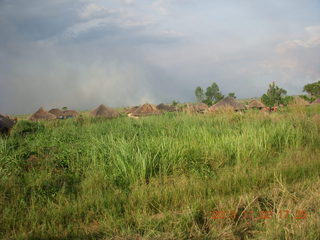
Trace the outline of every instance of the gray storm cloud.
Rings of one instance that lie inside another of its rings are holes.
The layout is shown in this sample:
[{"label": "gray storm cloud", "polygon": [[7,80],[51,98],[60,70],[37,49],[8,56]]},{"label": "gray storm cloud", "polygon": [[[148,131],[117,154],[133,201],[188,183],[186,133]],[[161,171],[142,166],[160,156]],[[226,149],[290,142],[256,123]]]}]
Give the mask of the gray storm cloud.
[{"label": "gray storm cloud", "polygon": [[[0,113],[31,113],[41,106],[48,108],[66,106],[80,110],[91,109],[101,103],[116,107],[141,104],[147,101],[153,103],[178,101],[194,101],[194,90],[197,85],[205,87],[216,81],[224,93],[235,92],[240,97],[250,97],[261,96],[270,82],[275,81],[291,94],[300,94],[303,84],[320,79],[319,57],[320,49],[320,18],[314,9],[318,1],[309,1],[310,7],[301,8],[298,2],[286,1],[282,4],[271,1],[267,4],[256,4],[251,8],[245,8],[236,2],[226,4],[221,1],[214,3],[208,0],[201,3],[194,0],[177,1],[165,0],[152,2],[144,1],[78,1],[62,0],[56,1],[22,0],[10,1],[5,0],[0,2]],[[291,19],[280,11],[287,8],[291,11],[296,8],[306,14],[304,21],[299,17]],[[265,31],[255,31],[263,27]],[[262,12],[263,8],[269,11]]]}]

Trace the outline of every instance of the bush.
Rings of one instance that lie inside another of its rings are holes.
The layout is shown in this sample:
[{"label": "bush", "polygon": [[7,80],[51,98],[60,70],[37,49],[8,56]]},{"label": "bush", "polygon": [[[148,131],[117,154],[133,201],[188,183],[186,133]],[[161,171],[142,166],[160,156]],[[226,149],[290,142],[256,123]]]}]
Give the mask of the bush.
[{"label": "bush", "polygon": [[24,136],[28,134],[32,134],[43,130],[44,129],[44,125],[38,122],[32,122],[24,120],[21,120],[20,122],[19,120],[12,130],[12,135],[15,135]]}]

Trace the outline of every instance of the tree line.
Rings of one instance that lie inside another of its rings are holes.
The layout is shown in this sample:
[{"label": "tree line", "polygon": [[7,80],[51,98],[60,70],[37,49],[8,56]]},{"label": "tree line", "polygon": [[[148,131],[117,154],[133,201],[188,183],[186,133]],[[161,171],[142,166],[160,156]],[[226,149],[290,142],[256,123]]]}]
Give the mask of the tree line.
[{"label": "tree line", "polygon": [[[266,93],[261,96],[261,101],[267,106],[271,107],[277,105],[284,104],[282,105],[287,105],[293,100],[293,96],[287,96],[287,92],[285,89],[278,87],[274,81],[269,86],[269,87]],[[225,97],[221,92],[217,83],[213,82],[211,86],[207,87],[205,92],[199,85],[195,90],[195,95],[197,102],[201,102],[205,103],[210,106],[216,103]],[[308,84],[303,87],[303,92],[305,92],[309,95],[301,95],[299,96],[310,102],[314,101],[315,99],[320,97],[320,81]],[[232,92],[227,95],[230,97],[236,98],[236,94]]]}]

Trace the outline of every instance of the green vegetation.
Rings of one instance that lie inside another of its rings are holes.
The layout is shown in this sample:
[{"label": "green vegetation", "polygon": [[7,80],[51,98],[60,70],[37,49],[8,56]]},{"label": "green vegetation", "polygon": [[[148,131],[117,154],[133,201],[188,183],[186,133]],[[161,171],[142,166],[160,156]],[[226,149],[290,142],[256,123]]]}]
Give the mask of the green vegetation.
[{"label": "green vegetation", "polygon": [[[207,88],[205,94],[204,91],[199,85],[195,90],[195,94],[197,102],[201,102],[205,103],[210,106],[216,103],[225,97],[224,96],[220,91],[219,88],[218,84],[214,82],[212,85]],[[232,92],[227,95],[230,97],[236,98],[236,96],[234,92]]]},{"label": "green vegetation", "polygon": [[174,100],[172,102],[172,106],[176,106],[180,103],[178,101]]},{"label": "green vegetation", "polygon": [[314,101],[315,100],[317,99],[311,96],[312,97],[310,97],[306,95],[299,95],[299,97],[303,98],[305,100],[310,103]]},{"label": "green vegetation", "polygon": [[219,101],[224,98],[224,97],[220,91],[219,87],[218,87],[217,83],[214,82],[211,86],[207,87],[205,94],[206,96],[206,100],[205,100],[208,105],[211,105]]},{"label": "green vegetation", "polygon": [[[244,114],[228,113],[209,115],[189,115],[182,113],[174,113],[138,119],[122,118],[107,120],[86,118],[62,120],[32,124],[23,123],[16,126],[10,137],[0,138],[0,235],[4,239],[277,239],[320,239],[320,175],[320,109],[318,105],[306,108],[285,108],[276,113],[269,114],[258,111],[249,111]],[[244,211],[258,213],[263,210],[275,213],[271,219],[243,219]],[[237,217],[224,219],[211,219],[213,210],[235,211]],[[307,219],[296,219],[297,211],[306,210]],[[279,217],[280,210],[290,210],[288,218]]]},{"label": "green vegetation", "polygon": [[205,94],[203,90],[199,85],[196,89],[195,91],[195,95],[198,102],[202,102],[205,103],[210,106],[216,103],[225,97],[223,96],[219,89],[219,87],[214,81],[211,86],[207,87]]},{"label": "green vegetation", "polygon": [[233,98],[236,99],[236,96],[234,92],[232,92],[228,94],[228,96]]},{"label": "green vegetation", "polygon": [[312,83],[311,83],[304,86],[303,91],[308,93],[309,94],[313,97],[316,98],[320,97],[320,81]]},{"label": "green vegetation", "polygon": [[268,89],[266,94],[263,94],[262,98],[261,96],[261,101],[267,106],[272,107],[276,105],[285,104],[289,99],[286,100],[285,96],[287,92],[287,91],[279,87],[274,83],[276,82],[271,82],[273,83],[269,84],[269,89]]},{"label": "green vegetation", "polygon": [[198,86],[195,91],[195,94],[197,102],[201,102],[205,100],[205,95],[203,89],[199,86]]}]

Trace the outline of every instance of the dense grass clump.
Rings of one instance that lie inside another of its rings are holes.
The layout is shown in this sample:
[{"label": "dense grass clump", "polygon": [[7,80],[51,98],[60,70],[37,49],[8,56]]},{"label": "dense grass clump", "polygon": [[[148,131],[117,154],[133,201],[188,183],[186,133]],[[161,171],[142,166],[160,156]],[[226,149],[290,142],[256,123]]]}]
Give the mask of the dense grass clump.
[{"label": "dense grass clump", "polygon": [[[171,113],[139,119],[121,118],[109,120],[86,118],[37,123],[21,122],[11,131],[11,136],[0,138],[0,235],[5,239],[320,239],[320,218],[319,214],[320,200],[320,107],[304,109],[286,109],[281,112],[269,114],[250,110],[244,114],[234,113],[223,113],[212,115],[188,115],[181,113]],[[215,210],[234,212],[234,218],[211,219]],[[244,218],[250,211],[257,216],[263,211],[272,211],[271,219]],[[287,217],[280,217],[279,212],[289,210]],[[306,213],[306,219],[297,218],[302,210]]]}]

